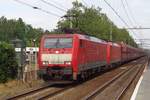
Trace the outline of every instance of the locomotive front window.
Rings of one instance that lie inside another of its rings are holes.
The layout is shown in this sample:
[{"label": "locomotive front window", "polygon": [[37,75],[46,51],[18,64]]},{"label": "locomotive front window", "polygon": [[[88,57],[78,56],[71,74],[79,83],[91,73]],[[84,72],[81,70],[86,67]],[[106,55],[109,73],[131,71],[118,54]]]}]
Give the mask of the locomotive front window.
[{"label": "locomotive front window", "polygon": [[72,48],[72,38],[46,38],[44,42],[44,47],[47,48]]},{"label": "locomotive front window", "polygon": [[72,38],[59,38],[59,48],[71,48],[72,46]]},{"label": "locomotive front window", "polygon": [[44,43],[44,47],[47,48],[56,48],[57,39],[55,38],[49,38],[45,39]]}]

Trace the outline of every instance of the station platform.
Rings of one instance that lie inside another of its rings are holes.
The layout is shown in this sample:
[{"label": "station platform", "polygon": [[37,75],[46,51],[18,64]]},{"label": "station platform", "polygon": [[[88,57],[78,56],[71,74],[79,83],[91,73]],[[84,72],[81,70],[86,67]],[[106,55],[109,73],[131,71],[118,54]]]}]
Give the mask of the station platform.
[{"label": "station platform", "polygon": [[138,82],[133,94],[130,100],[150,100],[150,63],[145,69],[142,76],[141,76],[139,81]]}]

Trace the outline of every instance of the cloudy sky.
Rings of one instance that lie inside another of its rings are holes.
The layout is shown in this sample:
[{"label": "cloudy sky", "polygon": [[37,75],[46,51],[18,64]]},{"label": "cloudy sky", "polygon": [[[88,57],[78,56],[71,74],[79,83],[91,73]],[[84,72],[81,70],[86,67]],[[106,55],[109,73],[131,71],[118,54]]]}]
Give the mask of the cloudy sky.
[{"label": "cloudy sky", "polygon": [[[41,28],[50,30],[56,27],[58,20],[60,20],[60,17],[57,17],[59,16],[63,16],[65,13],[65,11],[62,11],[56,8],[46,4],[40,0],[19,0],[31,5],[39,7],[45,10],[58,15],[56,16],[48,14],[38,10],[33,9],[30,7],[19,3],[14,0],[0,0],[0,16],[4,16],[10,19],[18,19],[20,16],[27,24],[31,24],[34,27],[41,27]],[[127,13],[128,11],[129,19],[127,16],[123,7],[121,0],[107,0],[110,4],[126,22],[130,27],[150,27],[150,0],[122,0],[125,6]],[[107,15],[119,28],[126,27],[122,22],[115,14],[112,10],[104,1],[104,0],[78,0],[89,7],[92,5],[97,6],[95,7],[100,7],[102,8],[102,12],[107,14]],[[150,30],[137,30],[139,31],[134,30],[134,31],[130,31],[130,33],[133,37],[135,39],[150,39]],[[55,4],[63,9],[67,10],[68,9],[72,7],[72,6],[71,2],[75,0],[44,0],[54,4]],[[148,40],[145,42],[149,44],[150,40]]]}]

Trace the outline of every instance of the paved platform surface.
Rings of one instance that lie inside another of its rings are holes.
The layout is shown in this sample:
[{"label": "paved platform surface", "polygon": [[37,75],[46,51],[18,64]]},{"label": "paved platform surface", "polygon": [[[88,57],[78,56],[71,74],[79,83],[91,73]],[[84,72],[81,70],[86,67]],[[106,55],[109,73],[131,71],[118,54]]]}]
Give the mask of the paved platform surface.
[{"label": "paved platform surface", "polygon": [[131,100],[150,100],[150,64],[146,69],[146,70],[143,75],[143,77],[142,75],[137,85],[139,84],[139,86],[137,86],[137,93],[135,94],[135,98]]}]

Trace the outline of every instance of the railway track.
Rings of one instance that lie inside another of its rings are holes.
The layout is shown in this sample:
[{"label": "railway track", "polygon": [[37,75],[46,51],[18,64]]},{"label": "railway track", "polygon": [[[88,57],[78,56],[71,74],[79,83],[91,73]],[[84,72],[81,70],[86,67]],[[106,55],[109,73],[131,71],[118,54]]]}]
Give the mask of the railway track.
[{"label": "railway track", "polygon": [[[96,81],[97,79],[95,78],[83,83],[84,84],[77,83],[79,84],[73,84],[59,85],[61,84],[47,86],[31,91],[26,93],[14,96],[15,97],[8,98],[8,100],[20,100],[24,99],[33,100],[54,99],[61,100],[70,100],[70,99],[74,100],[78,99],[91,100],[95,99],[98,100],[108,100],[108,98],[103,96],[110,96],[109,98],[110,100],[111,96],[115,97],[115,99],[112,98],[111,100],[119,100],[128,88],[133,81],[134,77],[138,75],[144,67],[142,67],[144,62],[140,62],[140,60],[137,60],[132,62],[127,66],[124,66],[120,68],[117,68],[121,71],[115,71],[109,72],[109,75],[106,74],[105,78],[109,78],[107,79],[102,80],[103,76],[104,75],[99,76],[102,78],[98,81]],[[94,87],[95,82],[101,82],[99,86],[97,84],[97,87],[99,87],[99,88],[94,89],[96,86]],[[114,87],[118,85],[121,90],[117,91],[115,91],[115,89],[117,90],[117,88]],[[110,93],[113,91],[117,92],[116,94]],[[129,83],[124,85],[123,83],[127,83],[125,82]],[[81,93],[84,91],[86,93]],[[91,85],[88,85],[86,84],[92,84]],[[131,76],[133,77],[128,77]],[[124,80],[126,81],[121,81]],[[92,86],[90,87],[88,86]],[[89,89],[91,88],[91,90]],[[76,92],[76,96],[75,94]],[[132,74],[134,75],[131,75]]]},{"label": "railway track", "polygon": [[[115,77],[111,80],[106,83],[102,86],[97,89],[90,94],[83,98],[85,100],[107,100],[111,98],[111,100],[120,100],[121,98],[132,83],[137,75],[141,73],[144,68],[145,67],[141,67],[145,65],[142,64],[138,65],[138,66],[137,68],[137,64],[136,64],[127,70],[121,73]],[[118,87],[121,89],[116,88]],[[124,82],[125,84],[122,83]],[[126,81],[123,81],[124,80]]]},{"label": "railway track", "polygon": [[18,94],[14,95],[16,96],[11,96],[5,99],[9,100],[13,100],[18,99],[22,97],[25,97],[32,94],[45,89],[51,86],[52,85],[45,85],[47,86],[43,86],[36,89],[33,89],[24,93]]},{"label": "railway track", "polygon": [[[132,62],[119,68],[113,70],[109,72],[107,72],[93,79],[83,83],[83,84],[78,85],[78,86],[71,89],[69,89],[65,91],[58,94],[56,94],[45,99],[54,100],[89,100],[110,100],[111,97],[111,100],[114,100],[120,99],[126,90],[130,82],[130,85],[132,80],[133,82],[133,79],[137,74],[139,71],[139,69],[142,73],[141,69],[145,67],[142,67],[144,63],[144,61],[143,63],[144,58],[141,63],[140,60],[141,62],[141,59]],[[118,91],[119,87],[121,90]],[[124,85],[123,83],[128,83]],[[130,80],[127,79],[129,78]],[[125,98],[124,100],[126,100]],[[131,76],[133,77],[130,77]],[[115,96],[115,99],[114,98]]]},{"label": "railway track", "polygon": [[43,100],[48,99],[55,96],[59,95],[60,93],[64,93],[63,92],[68,90],[78,85],[80,83],[76,84],[72,84],[71,86],[66,86],[68,87],[63,88],[58,91],[52,93],[48,93],[48,94],[43,96],[39,98],[39,100]]},{"label": "railway track", "polygon": [[73,87],[74,86],[78,84],[74,84],[68,83],[70,84],[55,84],[49,85],[42,87],[39,88],[31,91],[29,91],[25,93],[17,95],[7,98],[7,100],[27,100],[25,99],[30,100],[32,100],[30,99],[35,100],[42,100],[55,95],[60,93],[68,89]]}]

